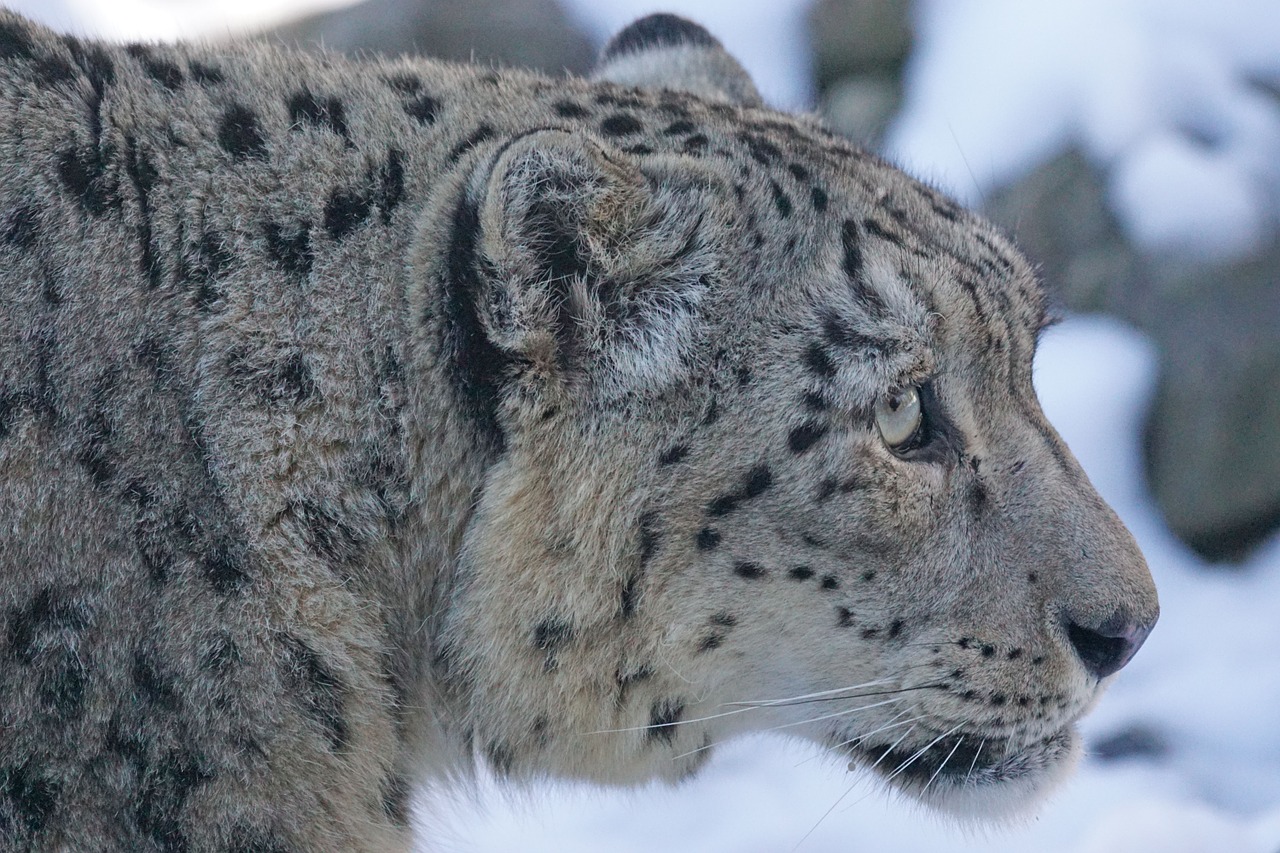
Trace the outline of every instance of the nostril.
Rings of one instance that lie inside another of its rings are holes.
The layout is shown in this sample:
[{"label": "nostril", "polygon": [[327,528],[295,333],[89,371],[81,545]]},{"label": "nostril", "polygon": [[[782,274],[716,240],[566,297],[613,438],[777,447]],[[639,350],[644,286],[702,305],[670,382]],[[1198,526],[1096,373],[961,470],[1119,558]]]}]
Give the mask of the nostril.
[{"label": "nostril", "polygon": [[1115,620],[1109,620],[1100,630],[1089,629],[1074,622],[1068,622],[1067,633],[1069,641],[1087,670],[1098,679],[1111,675],[1127,664],[1144,642],[1153,625],[1137,625],[1125,620],[1119,627],[1113,627]]}]

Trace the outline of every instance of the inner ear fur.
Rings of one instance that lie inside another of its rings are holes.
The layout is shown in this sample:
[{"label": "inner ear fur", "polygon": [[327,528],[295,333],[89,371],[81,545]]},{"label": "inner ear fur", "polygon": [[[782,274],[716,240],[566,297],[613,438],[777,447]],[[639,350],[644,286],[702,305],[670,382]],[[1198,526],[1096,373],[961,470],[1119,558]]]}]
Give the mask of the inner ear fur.
[{"label": "inner ear fur", "polygon": [[505,148],[475,175],[469,191],[478,203],[479,260],[483,281],[476,310],[492,344],[513,354],[542,377],[589,376],[597,386],[616,392],[635,390],[633,385],[668,382],[697,335],[696,307],[715,276],[715,256],[703,230],[710,188],[675,183],[659,161],[646,175],[632,158],[592,138],[549,129],[526,136]]}]

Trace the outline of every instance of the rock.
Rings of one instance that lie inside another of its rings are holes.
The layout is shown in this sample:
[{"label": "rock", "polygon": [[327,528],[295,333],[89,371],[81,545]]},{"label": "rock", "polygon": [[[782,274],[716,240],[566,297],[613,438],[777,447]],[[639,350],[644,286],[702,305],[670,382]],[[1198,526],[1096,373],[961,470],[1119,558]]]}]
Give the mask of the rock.
[{"label": "rock", "polygon": [[1172,746],[1168,737],[1156,727],[1140,722],[1133,722],[1089,744],[1087,750],[1088,758],[1105,762],[1133,759],[1159,759],[1165,757],[1171,750]]},{"label": "rock", "polygon": [[1280,525],[1280,233],[1265,248],[1244,261],[1210,264],[1144,253],[1126,238],[1106,204],[1107,175],[1077,151],[1068,151],[1045,163],[1013,185],[990,194],[984,212],[1011,232],[1032,260],[1040,264],[1045,283],[1070,311],[1111,313],[1149,334],[1159,352],[1159,376],[1143,439],[1144,467],[1153,496],[1174,534],[1209,560],[1239,560]]},{"label": "rock", "polygon": [[1078,149],[1069,149],[1043,164],[1015,184],[987,194],[983,211],[994,221],[1004,226],[1028,255],[1041,266],[1042,275],[1062,304],[1074,311],[1126,313],[1123,308],[1133,296],[1133,283],[1137,276],[1138,258],[1107,206],[1105,176]]},{"label": "rock", "polygon": [[810,12],[809,20],[816,78],[820,90],[844,78],[868,73],[877,74],[892,70],[900,71],[909,54],[913,39],[910,3],[906,0],[818,0]]},{"label": "rock", "polygon": [[861,144],[873,147],[880,141],[889,122],[899,109],[902,98],[902,72],[913,44],[910,0],[819,0],[809,13],[809,29],[820,108],[830,126]]},{"label": "rock", "polygon": [[883,137],[889,123],[897,112],[901,102],[901,86],[896,78],[881,76],[864,75],[847,77],[834,83],[822,96],[820,109],[831,129],[862,145],[873,145]]},{"label": "rock", "polygon": [[368,0],[356,5],[307,17],[269,32],[270,38],[307,45],[321,44],[347,53],[418,54],[456,61],[471,61],[534,69],[554,74],[565,72],[585,73],[595,61],[595,48],[589,38],[578,30],[555,0]]}]

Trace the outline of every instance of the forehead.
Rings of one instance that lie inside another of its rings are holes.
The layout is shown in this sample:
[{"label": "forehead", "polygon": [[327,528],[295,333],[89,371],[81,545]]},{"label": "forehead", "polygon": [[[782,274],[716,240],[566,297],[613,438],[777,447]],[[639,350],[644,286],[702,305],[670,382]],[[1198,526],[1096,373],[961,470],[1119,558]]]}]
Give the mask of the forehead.
[{"label": "forehead", "polygon": [[993,227],[946,197],[873,156],[820,132],[811,136],[809,128],[793,128],[787,133],[741,135],[748,157],[739,168],[734,190],[752,243],[740,274],[753,282],[745,291],[756,305],[738,316],[773,317],[793,327],[810,328],[832,347],[878,353],[893,360],[896,370],[929,369],[925,362],[945,351],[967,350],[979,360],[1030,360],[1038,331],[1045,324],[1045,297],[1028,262]]}]

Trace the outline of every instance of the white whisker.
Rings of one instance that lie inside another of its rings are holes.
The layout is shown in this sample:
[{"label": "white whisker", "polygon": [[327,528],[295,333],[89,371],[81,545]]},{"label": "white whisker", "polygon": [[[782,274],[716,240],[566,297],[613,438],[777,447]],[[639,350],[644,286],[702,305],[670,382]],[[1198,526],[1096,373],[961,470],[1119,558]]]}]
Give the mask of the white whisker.
[{"label": "white whisker", "polygon": [[943,761],[939,765],[922,790],[921,795],[925,793],[933,782],[938,776],[946,765],[954,755],[964,741],[964,737],[962,735],[951,751]]}]

